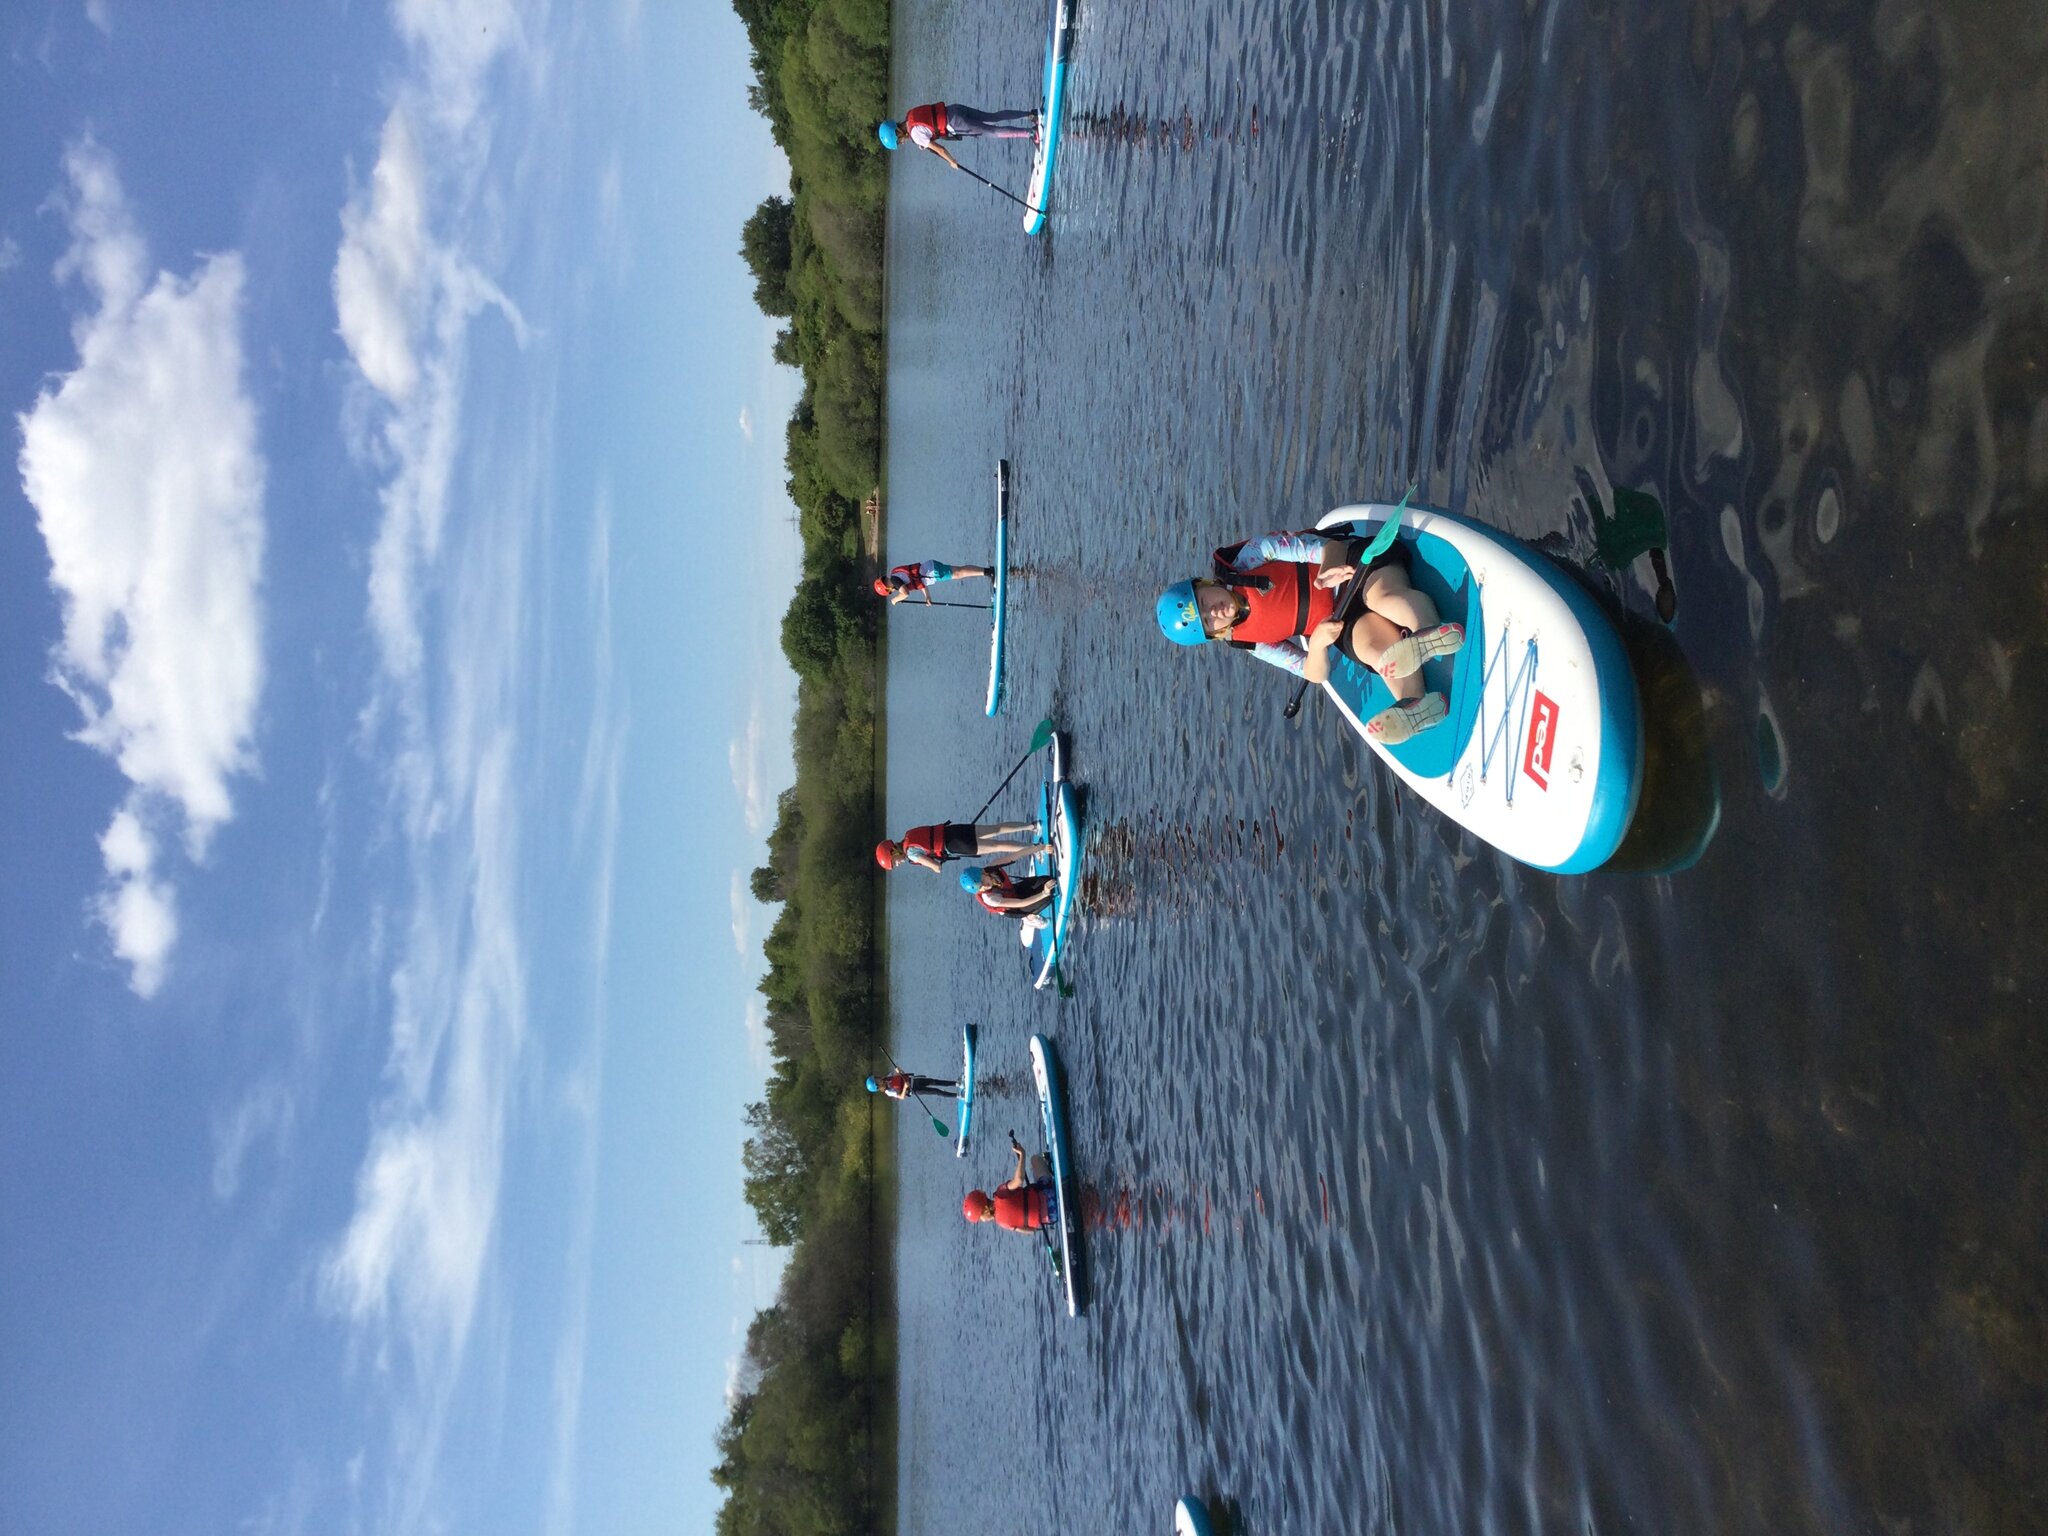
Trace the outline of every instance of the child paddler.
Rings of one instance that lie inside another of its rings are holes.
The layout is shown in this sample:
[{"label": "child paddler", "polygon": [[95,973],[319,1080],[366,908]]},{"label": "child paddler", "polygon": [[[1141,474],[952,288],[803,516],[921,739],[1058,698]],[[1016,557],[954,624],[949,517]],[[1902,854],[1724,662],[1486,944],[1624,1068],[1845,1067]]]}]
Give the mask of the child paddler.
[{"label": "child paddler", "polygon": [[1342,618],[1335,613],[1339,592],[1353,578],[1365,540],[1328,539],[1315,532],[1271,534],[1215,551],[1212,576],[1179,582],[1162,592],[1155,612],[1166,637],[1185,646],[1218,639],[1316,684],[1328,680],[1332,647],[1386,679],[1396,703],[1366,722],[1366,731],[1385,745],[1396,745],[1441,722],[1448,712],[1444,695],[1424,690],[1420,668],[1429,658],[1456,653],[1465,640],[1462,625],[1441,623],[1432,599],[1409,583],[1407,551],[1398,543],[1371,561]]},{"label": "child paddler", "polygon": [[918,148],[931,151],[955,169],[963,169],[939,141],[984,137],[1004,139],[1036,138],[1039,113],[1034,108],[990,112],[957,103],[934,102],[911,108],[900,121],[885,121],[878,125],[878,138],[885,150],[893,151],[906,139]]},{"label": "child paddler", "polygon": [[993,576],[989,568],[967,565],[955,566],[934,560],[925,560],[893,567],[887,576],[875,578],[873,589],[877,595],[887,598],[893,605],[920,595],[928,606],[933,603],[928,589],[935,584],[961,579]]},{"label": "child paddler", "polygon": [[[963,870],[959,884],[987,911],[996,916],[1020,920],[1019,941],[1028,946],[1039,931],[1051,923],[1050,908],[1057,897],[1057,883],[1053,875],[1012,876],[1000,866]],[[1043,847],[1033,852],[1048,852],[1050,847]]]},{"label": "child paddler", "polygon": [[871,1075],[865,1079],[866,1091],[900,1101],[924,1093],[947,1097],[958,1097],[958,1080],[934,1078],[897,1069],[879,1079]]},{"label": "child paddler", "polygon": [[1037,823],[959,824],[949,822],[912,828],[899,839],[879,841],[874,850],[876,862],[887,871],[907,862],[937,872],[948,861],[964,858],[1035,856],[1050,852],[1050,846],[1036,842]]},{"label": "child paddler", "polygon": [[962,1201],[963,1215],[971,1225],[992,1221],[1005,1230],[1032,1231],[1043,1229],[1052,1219],[1050,1166],[1042,1155],[1030,1155],[1028,1162],[1030,1177],[1026,1178],[1027,1154],[1012,1132],[1010,1140],[1015,1160],[1011,1176],[991,1194],[978,1190],[970,1191]]}]

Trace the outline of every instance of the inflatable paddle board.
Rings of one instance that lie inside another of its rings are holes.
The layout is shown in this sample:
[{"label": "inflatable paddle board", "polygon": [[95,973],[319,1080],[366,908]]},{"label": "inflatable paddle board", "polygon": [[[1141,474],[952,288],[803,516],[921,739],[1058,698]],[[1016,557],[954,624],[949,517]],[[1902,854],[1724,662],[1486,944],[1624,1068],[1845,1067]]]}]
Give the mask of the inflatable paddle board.
[{"label": "inflatable paddle board", "polygon": [[1048,778],[1041,793],[1040,816],[1041,841],[1052,843],[1052,855],[1033,860],[1032,873],[1054,875],[1056,895],[1049,909],[1050,924],[1037,930],[1032,945],[1035,988],[1043,989],[1052,981],[1067,944],[1070,925],[1077,898],[1083,846],[1075,792],[1064,770],[1064,738],[1056,732],[1051,741]]},{"label": "inflatable paddle board", "polygon": [[956,1157],[965,1157],[969,1147],[974,1100],[977,1032],[974,1025],[967,1024],[962,1026],[962,1063],[957,1098]]},{"label": "inflatable paddle board", "polygon": [[992,576],[993,581],[990,667],[985,709],[985,714],[992,718],[1001,709],[1007,587],[1007,524],[1009,512],[1010,467],[1007,459],[1000,459],[996,471],[996,526]]},{"label": "inflatable paddle board", "polygon": [[[1618,632],[1594,599],[1560,568],[1520,541],[1455,513],[1411,505],[1399,511],[1412,584],[1435,600],[1441,619],[1466,628],[1462,651],[1424,664],[1424,684],[1448,699],[1447,719],[1391,749],[1364,735],[1364,723],[1395,702],[1381,677],[1338,655],[1325,689],[1351,725],[1401,780],[1448,817],[1522,863],[1559,874],[1594,870],[1616,851],[1633,817],[1643,780],[1643,731],[1636,684]],[[1390,504],[1338,507],[1317,525],[1324,534],[1372,537],[1398,509]]]},{"label": "inflatable paddle board", "polygon": [[1174,1524],[1175,1536],[1212,1536],[1213,1530],[1204,1502],[1192,1496],[1179,1499],[1175,1505]]},{"label": "inflatable paddle board", "polygon": [[1051,0],[1051,34],[1048,46],[1040,124],[1041,132],[1026,193],[1023,226],[1026,233],[1036,235],[1044,229],[1049,208],[1049,197],[1059,142],[1065,95],[1065,84],[1073,31],[1073,0]]},{"label": "inflatable paddle board", "polygon": [[1045,1145],[1052,1170],[1056,1219],[1044,1236],[1050,1261],[1063,1286],[1068,1316],[1078,1316],[1082,1303],[1080,1233],[1077,1184],[1074,1178],[1064,1095],[1063,1073],[1050,1039],[1035,1034],[1028,1043],[1034,1081],[1040,1102]]}]

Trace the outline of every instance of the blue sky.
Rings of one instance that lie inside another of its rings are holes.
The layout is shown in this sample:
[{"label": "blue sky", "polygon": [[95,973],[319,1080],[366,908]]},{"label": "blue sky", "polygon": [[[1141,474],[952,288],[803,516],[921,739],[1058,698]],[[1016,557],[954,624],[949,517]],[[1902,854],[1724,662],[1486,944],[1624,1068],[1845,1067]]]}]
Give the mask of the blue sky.
[{"label": "blue sky", "polygon": [[745,36],[718,0],[328,0],[244,6],[57,0],[0,10],[0,376],[16,458],[0,529],[0,1117],[0,1508],[10,1529],[182,1532],[633,1531],[709,1524],[712,1439],[745,1323],[776,1278],[740,1198],[741,1112],[765,1070],[756,982],[766,916],[744,893],[787,763],[793,688],[774,641],[798,559],[779,458],[796,379],[776,366],[736,248],[740,221],[787,173],[746,95]]}]

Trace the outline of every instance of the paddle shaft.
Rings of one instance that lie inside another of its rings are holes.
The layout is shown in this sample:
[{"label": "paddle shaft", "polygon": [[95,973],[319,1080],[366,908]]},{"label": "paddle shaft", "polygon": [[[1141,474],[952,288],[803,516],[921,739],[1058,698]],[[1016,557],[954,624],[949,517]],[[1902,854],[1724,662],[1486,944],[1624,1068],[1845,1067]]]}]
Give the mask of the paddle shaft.
[{"label": "paddle shaft", "polygon": [[1050,735],[1048,717],[1034,733],[1031,747],[977,811],[965,821],[970,825],[978,823],[979,818],[1037,752],[1042,749]]},{"label": "paddle shaft", "polygon": [[1040,213],[1044,211],[1004,188],[990,181],[956,160],[951,162],[955,167],[978,182],[1031,212]]},{"label": "paddle shaft", "polygon": [[974,604],[935,600],[924,603],[918,606],[945,608],[956,608],[980,611],[990,611],[994,604]]}]

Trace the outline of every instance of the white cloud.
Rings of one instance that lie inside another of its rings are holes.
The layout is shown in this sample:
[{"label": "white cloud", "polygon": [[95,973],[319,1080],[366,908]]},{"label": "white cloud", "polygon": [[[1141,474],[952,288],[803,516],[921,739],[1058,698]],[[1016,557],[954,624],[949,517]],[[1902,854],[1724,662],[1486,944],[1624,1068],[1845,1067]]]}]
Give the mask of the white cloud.
[{"label": "white cloud", "polygon": [[240,323],[243,265],[234,252],[205,258],[190,279],[148,272],[148,256],[110,156],[87,137],[66,153],[72,243],[57,270],[60,280],[80,279],[98,303],[73,325],[80,363],[45,389],[20,421],[23,492],[36,508],[63,614],[63,637],[53,657],[53,680],[76,701],[85,720],[76,738],[113,758],[134,787],[101,843],[112,887],[97,908],[141,996],[155,992],[177,932],[173,888],[157,874],[156,828],[177,813],[189,857],[203,858],[213,833],[233,814],[228,779],[255,769],[253,729],[263,675],[259,597],[265,538],[262,510],[265,476],[253,404],[244,391]]},{"label": "white cloud", "polygon": [[7,275],[22,264],[22,254],[20,245],[12,236],[0,237],[0,276]]},{"label": "white cloud", "polygon": [[370,186],[354,195],[341,214],[344,234],[332,280],[341,336],[367,380],[391,401],[402,402],[415,389],[419,370],[410,341],[427,258],[424,201],[424,171],[405,111],[395,108],[387,117]]},{"label": "white cloud", "polygon": [[739,429],[744,439],[750,443],[754,440],[754,425],[749,407],[742,406],[738,419]]},{"label": "white cloud", "polygon": [[756,994],[748,997],[743,1022],[743,1030],[747,1043],[750,1063],[765,1074],[772,1065],[770,1042],[767,1030],[767,1010],[765,1001]]},{"label": "white cloud", "polygon": [[745,873],[735,868],[731,875],[729,895],[732,933],[736,950],[741,959],[745,960],[750,952],[752,899]]},{"label": "white cloud", "polygon": [[731,777],[749,832],[757,836],[767,829],[770,802],[764,757],[767,725],[764,700],[757,688],[752,698],[747,722],[741,733],[730,742],[728,755]]},{"label": "white cloud", "polygon": [[230,1113],[216,1118],[213,1127],[214,1161],[211,1184],[217,1201],[230,1202],[239,1193],[244,1165],[250,1152],[263,1141],[281,1141],[291,1132],[295,1119],[294,1101],[282,1083],[273,1080],[259,1085]]},{"label": "white cloud", "polygon": [[89,23],[105,37],[112,37],[112,20],[109,0],[85,0],[84,10]]},{"label": "white cloud", "polygon": [[479,112],[484,77],[499,53],[522,44],[522,27],[513,0],[392,0],[393,19],[401,35],[412,45],[424,79],[425,95],[437,118],[453,132],[468,128]]}]

